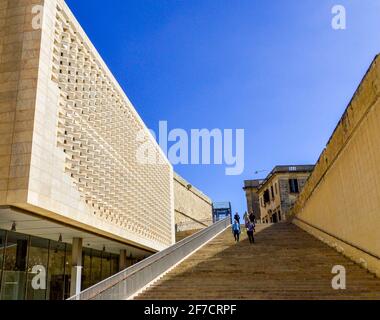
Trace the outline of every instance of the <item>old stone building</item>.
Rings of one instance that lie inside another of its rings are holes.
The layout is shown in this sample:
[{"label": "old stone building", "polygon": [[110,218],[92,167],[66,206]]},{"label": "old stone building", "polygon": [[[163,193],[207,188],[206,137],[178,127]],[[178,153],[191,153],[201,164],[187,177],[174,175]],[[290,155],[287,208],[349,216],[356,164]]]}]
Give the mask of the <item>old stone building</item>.
[{"label": "old stone building", "polygon": [[258,190],[260,186],[263,181],[264,180],[246,180],[245,182],[244,180],[244,185],[243,189],[245,192],[247,204],[247,213],[249,214],[253,212],[255,216],[258,221],[261,221],[261,215]]},{"label": "old stone building", "polygon": [[285,221],[289,211],[295,202],[300,192],[303,188],[314,167],[313,165],[296,165],[292,166],[276,166],[260,185],[258,188],[258,193],[260,208],[260,221],[263,223],[275,223]]}]

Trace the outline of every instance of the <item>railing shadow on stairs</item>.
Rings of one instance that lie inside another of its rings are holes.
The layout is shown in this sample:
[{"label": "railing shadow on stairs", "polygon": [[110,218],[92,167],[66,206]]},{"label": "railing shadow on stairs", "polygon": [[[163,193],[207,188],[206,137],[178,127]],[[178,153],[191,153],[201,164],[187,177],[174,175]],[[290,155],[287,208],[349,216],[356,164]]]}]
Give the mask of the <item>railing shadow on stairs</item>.
[{"label": "railing shadow on stairs", "polygon": [[162,251],[155,254],[95,285],[68,299],[69,300],[126,300],[134,296],[153,281],[165,273],[173,267],[231,225],[230,217],[226,218],[184,239]]}]

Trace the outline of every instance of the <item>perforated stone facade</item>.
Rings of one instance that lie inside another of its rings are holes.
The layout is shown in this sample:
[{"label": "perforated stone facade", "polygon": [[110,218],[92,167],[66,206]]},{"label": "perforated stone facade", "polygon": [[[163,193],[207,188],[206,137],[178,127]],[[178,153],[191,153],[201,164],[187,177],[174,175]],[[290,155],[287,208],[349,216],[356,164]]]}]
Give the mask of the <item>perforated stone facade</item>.
[{"label": "perforated stone facade", "polygon": [[[160,251],[174,242],[174,208],[173,169],[121,88],[63,0],[36,1],[32,0],[16,1],[0,0],[1,15],[7,26],[1,33],[1,61],[0,78],[2,91],[0,98],[1,107],[0,184],[0,205],[11,205],[121,241]],[[145,143],[153,148],[157,164],[145,164],[137,160],[137,152],[142,143],[138,139],[141,133]],[[32,9],[35,4],[44,5],[42,29],[34,30],[31,22],[34,16]]]}]

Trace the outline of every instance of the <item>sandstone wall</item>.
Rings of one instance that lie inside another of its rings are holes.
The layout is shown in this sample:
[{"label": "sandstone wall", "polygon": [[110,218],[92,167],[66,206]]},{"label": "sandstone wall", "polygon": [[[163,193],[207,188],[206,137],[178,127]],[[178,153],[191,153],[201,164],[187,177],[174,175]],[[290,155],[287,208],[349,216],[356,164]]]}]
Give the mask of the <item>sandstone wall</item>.
[{"label": "sandstone wall", "polygon": [[[63,0],[0,0],[0,205],[18,207],[42,216],[125,243],[153,250],[161,250],[175,242],[174,222],[173,169],[126,95]],[[32,10],[36,4],[43,4],[42,25],[36,30],[31,21],[37,16]],[[143,143],[151,150],[145,164],[136,157]]]},{"label": "sandstone wall", "polygon": [[26,202],[29,177],[29,166],[31,159],[34,119],[37,90],[41,34],[41,30],[35,30],[32,26],[32,5],[42,4],[42,1],[23,1],[1,0],[0,5],[0,205],[19,200]]},{"label": "sandstone wall", "polygon": [[175,218],[175,222],[177,227],[177,231],[184,231],[204,228],[212,224],[212,200],[209,198],[200,191],[191,185],[185,180],[177,174],[174,173],[174,198]]},{"label": "sandstone wall", "polygon": [[340,121],[327,146],[321,155],[314,171],[307,182],[293,209],[294,223],[300,226],[372,271],[380,275],[380,165],[380,59],[378,55],[371,66]]}]

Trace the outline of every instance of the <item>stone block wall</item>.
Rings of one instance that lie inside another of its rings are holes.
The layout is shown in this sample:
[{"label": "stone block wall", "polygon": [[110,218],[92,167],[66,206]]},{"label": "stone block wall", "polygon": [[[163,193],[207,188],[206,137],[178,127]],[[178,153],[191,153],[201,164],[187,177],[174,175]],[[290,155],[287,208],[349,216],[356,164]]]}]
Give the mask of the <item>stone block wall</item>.
[{"label": "stone block wall", "polygon": [[378,55],[373,62],[341,119],[338,124],[326,148],[322,153],[314,171],[307,182],[293,209],[294,222],[370,270],[380,275],[380,165],[380,59]]},{"label": "stone block wall", "polygon": [[31,159],[35,107],[37,95],[36,89],[38,77],[41,31],[32,28],[32,7],[43,2],[36,0],[23,1],[1,0],[0,5],[0,123],[0,204],[11,202],[25,202],[27,198],[27,193],[29,178],[29,166]]},{"label": "stone block wall", "polygon": [[[283,212],[283,213],[287,215],[290,209],[292,208],[298,197],[298,194],[291,194],[290,191],[289,183],[289,179],[279,179],[279,186],[281,197],[281,208]],[[299,189],[301,193],[303,189],[307,180],[308,174],[304,177],[300,176],[302,175],[298,175],[293,178],[297,178]]]},{"label": "stone block wall", "polygon": [[[116,240],[151,250],[161,250],[175,242],[174,224],[173,169],[126,95],[63,0],[0,0],[0,205],[19,207],[36,214]],[[150,147],[149,160],[153,157],[157,161],[142,163],[137,156],[142,142]],[[31,22],[36,15],[32,10],[37,5],[43,5],[42,24],[37,30]]]},{"label": "stone block wall", "polygon": [[175,220],[177,231],[181,231],[202,229],[212,224],[212,200],[209,198],[196,188],[192,186],[184,179],[174,172],[174,198]]}]

